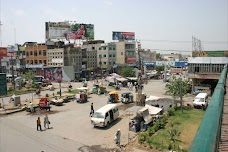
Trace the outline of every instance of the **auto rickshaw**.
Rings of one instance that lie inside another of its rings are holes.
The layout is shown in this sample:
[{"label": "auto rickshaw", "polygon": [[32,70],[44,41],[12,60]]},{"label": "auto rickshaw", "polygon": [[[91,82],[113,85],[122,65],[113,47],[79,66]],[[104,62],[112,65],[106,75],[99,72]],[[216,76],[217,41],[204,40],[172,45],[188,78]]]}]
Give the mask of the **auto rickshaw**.
[{"label": "auto rickshaw", "polygon": [[116,91],[112,91],[108,93],[109,95],[108,99],[108,103],[113,103],[118,101],[119,99],[118,92]]},{"label": "auto rickshaw", "polygon": [[88,101],[87,97],[88,99],[88,97],[86,93],[82,92],[80,92],[80,93],[75,95],[75,98],[78,103],[84,103]]},{"label": "auto rickshaw", "polygon": [[126,93],[122,93],[121,96],[121,102],[124,103],[129,103],[133,102],[133,94],[130,92],[124,92]]}]

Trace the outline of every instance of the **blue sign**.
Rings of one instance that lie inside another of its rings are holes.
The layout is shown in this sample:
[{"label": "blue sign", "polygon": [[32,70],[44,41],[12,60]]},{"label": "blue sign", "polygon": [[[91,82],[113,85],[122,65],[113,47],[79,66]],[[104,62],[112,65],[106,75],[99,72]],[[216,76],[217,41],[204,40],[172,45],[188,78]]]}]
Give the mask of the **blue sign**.
[{"label": "blue sign", "polygon": [[175,66],[178,67],[183,67],[188,65],[188,62],[175,62]]},{"label": "blue sign", "polygon": [[143,65],[148,66],[155,66],[156,64],[156,62],[144,62]]}]

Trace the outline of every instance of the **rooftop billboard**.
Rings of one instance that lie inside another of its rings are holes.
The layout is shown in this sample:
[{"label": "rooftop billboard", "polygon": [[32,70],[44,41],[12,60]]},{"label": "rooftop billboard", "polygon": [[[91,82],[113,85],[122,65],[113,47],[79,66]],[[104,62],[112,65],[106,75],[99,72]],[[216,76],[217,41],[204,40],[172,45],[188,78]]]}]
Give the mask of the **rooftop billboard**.
[{"label": "rooftop billboard", "polygon": [[117,32],[113,31],[112,34],[112,40],[135,40],[135,33],[133,32]]},{"label": "rooftop billboard", "polygon": [[94,25],[92,24],[82,24],[78,23],[70,24],[67,22],[47,22],[45,23],[46,31],[46,39],[65,39],[69,40],[71,39],[75,40],[79,39],[84,40],[93,40],[94,38]]},{"label": "rooftop billboard", "polygon": [[220,50],[216,51],[193,51],[192,53],[192,57],[228,57],[228,50]]}]

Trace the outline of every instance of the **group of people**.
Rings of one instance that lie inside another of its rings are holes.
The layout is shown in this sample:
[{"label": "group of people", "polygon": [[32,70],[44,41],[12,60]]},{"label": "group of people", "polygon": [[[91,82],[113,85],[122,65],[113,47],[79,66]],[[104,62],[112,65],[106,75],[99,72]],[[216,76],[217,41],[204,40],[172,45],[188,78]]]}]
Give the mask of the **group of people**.
[{"label": "group of people", "polygon": [[[50,129],[49,126],[50,122],[47,114],[45,114],[44,119],[44,128],[46,128]],[[36,122],[37,124],[37,132],[38,130],[42,131],[41,122],[40,117],[38,117]]]}]

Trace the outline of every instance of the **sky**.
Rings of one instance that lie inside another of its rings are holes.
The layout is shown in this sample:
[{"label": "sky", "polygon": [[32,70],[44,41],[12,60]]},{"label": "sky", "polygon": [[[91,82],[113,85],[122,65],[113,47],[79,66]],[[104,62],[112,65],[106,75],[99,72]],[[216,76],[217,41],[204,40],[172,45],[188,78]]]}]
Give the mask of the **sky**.
[{"label": "sky", "polygon": [[45,22],[49,21],[53,22],[68,21],[75,21],[79,23],[83,23],[94,24],[95,39],[104,40],[107,42],[112,42],[112,31],[118,31],[135,32],[136,39],[141,42],[142,48],[149,49],[165,50],[192,51],[192,35],[202,41],[203,50],[228,50],[228,0],[139,0],[66,0],[62,1],[58,0],[41,0],[37,1],[25,0],[1,0],[0,13],[2,26],[1,27],[1,36],[2,46],[14,45],[15,43],[22,44],[29,41],[43,43],[45,42]]}]

